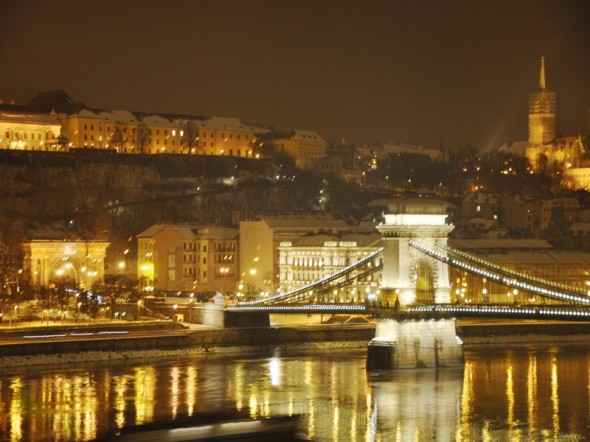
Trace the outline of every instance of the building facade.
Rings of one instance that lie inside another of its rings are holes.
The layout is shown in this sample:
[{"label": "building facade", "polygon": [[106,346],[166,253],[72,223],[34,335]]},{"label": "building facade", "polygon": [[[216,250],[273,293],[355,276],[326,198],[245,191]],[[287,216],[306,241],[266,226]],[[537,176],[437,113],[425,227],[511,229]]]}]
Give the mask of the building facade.
[{"label": "building facade", "polygon": [[32,284],[37,287],[49,287],[65,281],[77,288],[89,290],[96,284],[101,285],[104,281],[104,262],[106,250],[110,243],[105,241],[69,241],[47,240],[34,240],[24,244],[25,253],[24,274],[30,275]]},{"label": "building facade", "polygon": [[138,235],[138,259],[137,276],[143,290],[165,292],[210,292],[214,291],[233,292],[236,286],[238,270],[238,229],[212,226],[156,224]]},{"label": "building facade", "polygon": [[[329,276],[361,260],[378,249],[381,241],[381,235],[377,232],[370,234],[355,234],[333,235],[318,234],[306,235],[293,241],[284,241],[279,244],[279,261],[280,291],[284,293],[300,288]],[[330,292],[317,295],[319,301],[340,303],[353,302],[363,302],[368,299],[375,299],[381,283],[380,272],[361,277],[361,270],[356,270],[350,277],[356,280],[356,284],[352,287],[335,288]]]},{"label": "building facade", "polygon": [[241,221],[239,225],[240,237],[240,274],[238,290],[243,293],[252,292],[267,294],[276,293],[280,285],[279,254],[280,244],[293,241],[307,234],[316,233],[342,234],[352,232],[352,227],[343,221],[328,215],[319,214],[315,215],[287,215],[282,216],[272,215],[263,215],[251,220]]},{"label": "building facade", "polygon": [[54,150],[58,147],[61,125],[56,114],[44,114],[32,113],[26,110],[20,110],[14,109],[13,113],[0,110],[0,148],[4,149],[27,150]]}]

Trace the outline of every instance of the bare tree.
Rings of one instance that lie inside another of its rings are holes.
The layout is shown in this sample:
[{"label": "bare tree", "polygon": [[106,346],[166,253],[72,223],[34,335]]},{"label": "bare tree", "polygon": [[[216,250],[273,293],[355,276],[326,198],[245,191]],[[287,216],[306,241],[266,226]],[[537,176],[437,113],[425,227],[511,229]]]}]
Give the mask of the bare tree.
[{"label": "bare tree", "polygon": [[120,152],[124,152],[126,144],[128,140],[128,136],[122,123],[118,122],[113,126],[113,132],[111,136],[110,143]]},{"label": "bare tree", "polygon": [[137,128],[135,140],[135,144],[140,154],[146,153],[148,149],[151,144],[151,136],[150,129],[142,122]]},{"label": "bare tree", "polygon": [[[198,145],[197,137],[198,139],[198,129],[195,123],[190,120],[186,120],[183,128],[184,132],[184,137],[185,143],[188,149],[189,154],[193,153],[193,149]],[[196,149],[195,152],[196,154]]]}]

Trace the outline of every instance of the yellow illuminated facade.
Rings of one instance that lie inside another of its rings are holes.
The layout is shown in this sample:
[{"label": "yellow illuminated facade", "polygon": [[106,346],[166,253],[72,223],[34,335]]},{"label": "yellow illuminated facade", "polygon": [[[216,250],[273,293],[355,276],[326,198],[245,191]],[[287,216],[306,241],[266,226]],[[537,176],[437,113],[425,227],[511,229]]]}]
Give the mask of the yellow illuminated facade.
[{"label": "yellow illuminated facade", "polygon": [[[365,239],[353,238],[331,238],[324,235],[305,236],[293,242],[281,242],[279,246],[279,261],[280,287],[281,291],[286,292],[302,287],[329,276],[361,260],[378,249],[377,244],[381,238],[380,234],[376,233],[371,235],[364,235]],[[355,280],[355,285],[336,289],[324,296],[331,301],[338,302],[356,302],[377,297],[381,282],[380,275],[374,274],[357,280],[358,275],[354,274],[351,278]],[[356,270],[360,273],[365,271]]]},{"label": "yellow illuminated facade", "polygon": [[66,150],[73,148],[113,149],[121,153],[155,154],[160,153],[208,155],[246,157],[256,157],[253,149],[256,131],[260,131],[242,123],[237,118],[213,116],[209,117],[169,114],[152,114],[122,110],[105,110],[91,109],[80,103],[75,103],[62,90],[39,94],[27,105],[5,104],[0,101],[0,149],[12,149],[45,151],[50,150]]},{"label": "yellow illuminated facade", "polygon": [[556,93],[546,89],[545,70],[544,58],[542,56],[539,79],[539,90],[529,95],[529,143],[532,145],[539,145],[551,143],[556,137],[556,126],[555,122],[556,116]]},{"label": "yellow illuminated facade", "polygon": [[9,113],[0,111],[0,149],[27,150],[56,150],[59,140],[61,125],[55,114],[51,115],[33,114],[25,112],[19,112]]},{"label": "yellow illuminated facade", "polygon": [[287,153],[297,161],[305,158],[322,157],[326,156],[327,144],[325,140],[315,132],[303,130],[294,130],[289,136],[278,138],[273,138],[272,143],[276,148]]},{"label": "yellow illuminated facade", "polygon": [[525,151],[525,155],[529,161],[531,171],[538,173],[557,173],[566,172],[565,187],[574,188],[585,187],[582,183],[576,182],[577,174],[568,173],[569,169],[582,168],[585,155],[585,148],[584,143],[580,136],[576,137],[557,137],[556,126],[556,94],[546,88],[546,82],[544,58],[541,58],[541,62],[539,78],[539,89],[529,94],[528,123],[528,142]]},{"label": "yellow illuminated facade", "polygon": [[346,222],[327,215],[293,215],[273,216],[269,215],[250,220],[241,221],[239,226],[240,246],[240,271],[238,288],[239,292],[253,291],[262,295],[274,293],[280,287],[279,252],[279,247],[281,243],[295,240],[309,234],[324,232],[335,234],[350,232],[351,228]]},{"label": "yellow illuminated facade", "polygon": [[170,292],[201,292],[216,291],[233,292],[236,286],[238,261],[237,254],[237,229],[210,226],[156,224],[138,235],[138,259],[137,276],[143,289]]},{"label": "yellow illuminated facade", "polygon": [[249,157],[253,157],[253,144],[255,137],[252,129],[234,118],[215,117],[205,118],[177,117],[173,118],[157,115],[146,115],[124,111],[106,111],[96,112],[86,109],[74,114],[62,117],[64,136],[68,139],[70,147],[105,148],[114,149],[122,153],[132,153],[155,154],[159,153],[190,154]]},{"label": "yellow illuminated facade", "polygon": [[110,243],[105,241],[72,241],[34,240],[24,244],[25,254],[25,274],[30,274],[34,285],[47,287],[61,280],[75,281],[75,287],[89,289],[96,283],[100,284],[104,282],[104,261],[106,250]]}]

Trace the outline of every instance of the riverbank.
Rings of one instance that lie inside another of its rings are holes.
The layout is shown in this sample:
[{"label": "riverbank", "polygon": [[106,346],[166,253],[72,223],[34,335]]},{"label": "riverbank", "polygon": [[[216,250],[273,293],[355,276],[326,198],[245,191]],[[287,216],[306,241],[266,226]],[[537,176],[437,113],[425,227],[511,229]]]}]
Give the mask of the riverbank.
[{"label": "riverbank", "polygon": [[[81,324],[64,324],[39,327],[24,327],[0,330],[0,368],[36,365],[46,365],[132,359],[144,359],[178,357],[202,357],[218,355],[264,353],[278,348],[287,351],[307,351],[318,352],[342,349],[364,349],[374,336],[374,325],[326,325],[295,327],[246,328],[217,328],[194,325],[190,327],[171,321],[135,323]],[[508,322],[473,322],[457,321],[457,333],[466,348],[473,346],[573,343],[590,343],[590,323],[575,322],[539,323],[534,321]]]}]

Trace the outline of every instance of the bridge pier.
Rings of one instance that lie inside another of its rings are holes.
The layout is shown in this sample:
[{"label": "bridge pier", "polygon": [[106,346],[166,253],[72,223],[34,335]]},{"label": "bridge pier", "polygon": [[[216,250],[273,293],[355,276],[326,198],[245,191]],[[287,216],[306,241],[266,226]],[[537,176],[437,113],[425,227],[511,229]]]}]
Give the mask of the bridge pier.
[{"label": "bridge pier", "polygon": [[398,312],[389,317],[382,317],[376,318],[376,329],[375,336],[368,345],[367,360],[367,369],[408,369],[450,367],[462,366],[464,361],[462,340],[456,335],[455,318],[449,317],[424,317],[402,312]]}]

